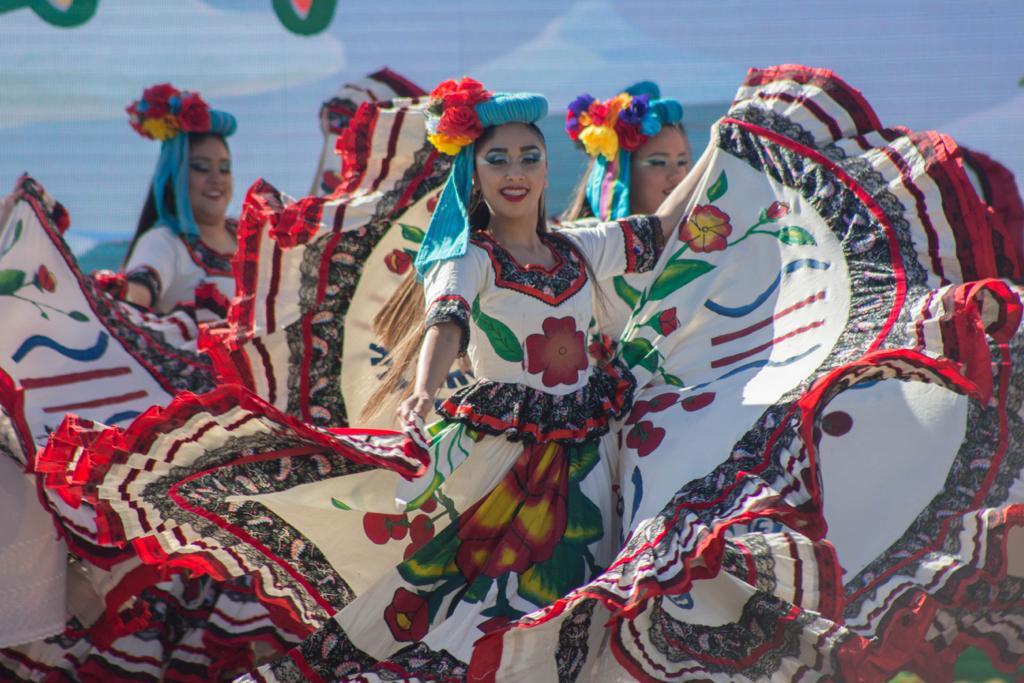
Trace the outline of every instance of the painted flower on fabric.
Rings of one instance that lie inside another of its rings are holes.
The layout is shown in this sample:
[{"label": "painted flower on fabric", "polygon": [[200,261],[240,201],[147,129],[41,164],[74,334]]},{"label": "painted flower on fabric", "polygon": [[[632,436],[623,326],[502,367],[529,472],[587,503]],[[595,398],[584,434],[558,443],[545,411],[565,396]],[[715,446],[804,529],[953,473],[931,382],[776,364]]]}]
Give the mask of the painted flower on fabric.
[{"label": "painted flower on fabric", "polygon": [[673,392],[658,395],[649,400],[636,400],[625,424],[630,425],[638,423],[649,413],[660,412],[674,405],[678,397],[677,393]]},{"label": "painted flower on fabric", "polygon": [[732,230],[729,216],[716,207],[709,205],[698,205],[692,212],[687,220],[680,228],[679,236],[694,252],[711,252],[725,249],[728,243],[727,239]]},{"label": "painted flower on fabric", "polygon": [[527,337],[525,344],[528,358],[527,371],[532,374],[542,373],[542,383],[549,388],[563,384],[573,385],[577,382],[579,373],[585,370],[588,366],[587,352],[584,332],[577,330],[574,318],[570,317],[557,318],[546,318],[542,324],[543,334],[534,334]]},{"label": "painted flower on fabric", "polygon": [[666,336],[677,330],[681,326],[678,320],[676,306],[662,312],[651,319],[648,324],[661,335]]},{"label": "painted flower on fabric", "polygon": [[637,450],[639,457],[645,457],[655,450],[661,443],[666,433],[664,429],[659,427],[654,427],[653,422],[645,420],[634,425],[627,435],[626,442],[627,447]]},{"label": "painted flower on fabric", "polygon": [[395,249],[385,257],[385,263],[388,269],[395,274],[402,275],[406,273],[412,263],[412,257],[404,251],[399,249]]},{"label": "painted flower on fabric", "polygon": [[523,454],[504,478],[475,508],[459,518],[457,535],[461,542],[456,555],[456,566],[469,583],[482,574],[495,579],[510,571],[521,573],[538,563],[548,560],[565,532],[568,519],[567,499],[569,482],[569,469],[564,446],[551,442],[525,446]]},{"label": "painted flower on fabric", "polygon": [[768,208],[765,213],[765,214],[769,219],[776,220],[789,214],[790,208],[788,204],[784,202],[774,201]]},{"label": "painted flower on fabric", "polygon": [[392,601],[384,610],[384,619],[396,641],[403,642],[416,641],[420,640],[426,635],[429,625],[428,602],[419,595],[404,588],[399,588],[395,591]]},{"label": "painted flower on fabric", "polygon": [[47,269],[45,265],[40,265],[35,274],[33,280],[33,284],[42,291],[50,292],[54,292],[56,288],[56,281],[52,273]]}]

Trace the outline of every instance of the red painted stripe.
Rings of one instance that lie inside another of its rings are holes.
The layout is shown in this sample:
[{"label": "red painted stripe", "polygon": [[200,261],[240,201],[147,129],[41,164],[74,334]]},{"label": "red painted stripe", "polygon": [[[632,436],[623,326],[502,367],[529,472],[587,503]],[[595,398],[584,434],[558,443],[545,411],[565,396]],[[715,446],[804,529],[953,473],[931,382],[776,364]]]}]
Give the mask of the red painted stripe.
[{"label": "red painted stripe", "polygon": [[801,301],[779,312],[772,316],[752,325],[737,331],[714,337],[711,340],[712,347],[718,345],[740,338],[765,327],[775,321],[818,300],[824,300],[826,294],[825,290],[821,290],[816,294],[812,295]]},{"label": "red painted stripe", "polygon": [[126,366],[102,369],[38,378],[27,378],[20,381],[21,386],[26,389],[32,389],[65,385],[89,380],[130,374],[131,369]]},{"label": "red painted stripe", "polygon": [[779,99],[786,102],[798,104],[817,118],[828,127],[830,133],[834,139],[839,139],[843,137],[842,131],[836,120],[811,99],[802,96],[798,97],[791,94],[782,92],[778,93],[771,93],[757,92],[757,98],[764,100]]},{"label": "red painted stripe", "polygon": [[269,403],[276,404],[276,383],[271,358],[261,338],[254,336],[252,342],[258,353],[264,369],[265,378],[268,385],[268,395],[267,399]]},{"label": "red painted stripe", "polygon": [[128,401],[147,396],[149,392],[141,390],[116,396],[76,403],[47,407],[42,410],[47,413],[61,413],[83,408],[88,408],[104,406]]},{"label": "red painted stripe", "polygon": [[711,362],[710,367],[717,368],[732,364],[761,352],[773,346],[777,343],[791,338],[803,333],[820,327],[824,325],[824,320],[819,320],[802,327],[743,352],[717,359]]},{"label": "red painted stripe", "polygon": [[927,210],[924,194],[911,180],[911,169],[906,160],[894,149],[890,146],[877,148],[887,156],[899,171],[902,182],[914,199],[917,213],[927,236],[928,252],[933,271],[938,275],[943,285],[950,284],[949,280],[945,275],[939,252],[939,236],[932,223]]},{"label": "red painted stripe", "polygon": [[370,190],[375,192],[388,174],[390,168],[390,164],[396,153],[397,149],[397,145],[405,115],[406,108],[402,108],[397,111],[395,118],[390,131],[387,153],[381,165],[380,173],[371,186]]}]

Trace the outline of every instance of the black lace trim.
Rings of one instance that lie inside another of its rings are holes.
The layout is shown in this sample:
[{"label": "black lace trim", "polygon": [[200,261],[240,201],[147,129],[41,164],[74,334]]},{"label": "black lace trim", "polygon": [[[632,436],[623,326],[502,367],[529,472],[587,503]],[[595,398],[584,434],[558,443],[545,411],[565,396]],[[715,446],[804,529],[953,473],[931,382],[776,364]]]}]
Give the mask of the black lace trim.
[{"label": "black lace trim", "polygon": [[162,288],[161,278],[157,272],[148,266],[142,266],[126,274],[126,280],[143,286],[151,293],[151,300],[150,307],[156,307]]},{"label": "black lace trim", "polygon": [[467,349],[470,337],[470,307],[463,297],[457,296],[441,296],[434,300],[430,305],[427,312],[424,327],[426,329],[439,324],[448,322],[456,324],[460,329],[462,334],[459,346],[459,356],[465,354]]},{"label": "black lace trim", "polygon": [[625,273],[640,273],[649,272],[655,267],[664,245],[664,237],[660,219],[654,215],[648,216],[633,216],[617,221],[624,232],[625,253],[627,266]]},{"label": "black lace trim", "polygon": [[595,368],[587,384],[572,392],[562,395],[551,394],[522,384],[481,380],[455,393],[438,408],[439,415],[471,425],[474,429],[494,435],[502,435],[509,440],[531,442],[552,441],[580,443],[608,432],[610,419],[623,416],[631,406],[636,383],[635,378],[621,359],[615,358],[607,366]]},{"label": "black lace trim", "polygon": [[495,273],[495,285],[501,288],[513,290],[540,300],[552,306],[559,305],[580,291],[588,279],[583,257],[569,240],[554,233],[541,233],[540,238],[551,250],[556,262],[551,269],[535,266],[521,266],[508,251],[484,231],[477,231],[470,240],[488,253]]}]

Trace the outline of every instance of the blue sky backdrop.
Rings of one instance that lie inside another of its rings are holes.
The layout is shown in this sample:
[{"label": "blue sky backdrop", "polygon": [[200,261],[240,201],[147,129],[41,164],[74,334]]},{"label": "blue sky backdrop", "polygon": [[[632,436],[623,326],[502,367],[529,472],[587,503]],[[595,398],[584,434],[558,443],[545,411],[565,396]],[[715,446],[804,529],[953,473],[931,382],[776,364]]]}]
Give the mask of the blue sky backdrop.
[{"label": "blue sky backdrop", "polygon": [[[697,141],[706,141],[706,127],[726,107],[748,67],[792,62],[830,68],[863,92],[886,124],[939,130],[1002,161],[1024,180],[1024,90],[1017,84],[1024,71],[1024,3],[1019,0],[954,1],[942,0],[835,2],[780,0],[767,3],[726,0],[517,0],[511,3],[486,0],[340,0],[330,29],[311,38],[290,34],[278,21],[268,0],[101,0],[96,15],[82,27],[60,30],[25,10],[0,14],[0,188],[10,187],[21,172],[29,171],[72,212],[72,245],[79,251],[95,241],[123,237],[131,233],[158,153],[158,144],[138,138],[128,127],[122,109],[148,85],[167,80],[180,87],[199,90],[212,105],[235,113],[240,123],[231,143],[235,159],[235,213],[248,186],[260,176],[294,196],[309,191],[322,143],[317,116],[319,105],[343,83],[386,65],[427,88],[445,78],[469,73],[493,89],[530,89],[549,96],[556,117],[574,95],[586,90],[603,99],[635,80],[652,79],[688,106],[686,119]],[[552,134],[553,194],[567,191],[583,163],[563,139],[554,120],[544,127]],[[552,207],[565,202],[552,195]]]}]

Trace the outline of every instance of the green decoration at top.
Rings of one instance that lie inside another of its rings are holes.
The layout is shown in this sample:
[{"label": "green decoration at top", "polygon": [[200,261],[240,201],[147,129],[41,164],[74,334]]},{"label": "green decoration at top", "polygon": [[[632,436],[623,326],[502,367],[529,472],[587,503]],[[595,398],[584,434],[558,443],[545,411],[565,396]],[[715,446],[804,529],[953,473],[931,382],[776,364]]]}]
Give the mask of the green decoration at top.
[{"label": "green decoration at top", "polygon": [[291,32],[301,35],[313,35],[321,32],[329,26],[333,18],[337,0],[273,0],[273,8],[282,24]]},{"label": "green decoration at top", "polygon": [[96,12],[99,0],[66,0],[62,2],[58,0],[0,0],[0,14],[24,8],[29,8],[45,21],[55,26],[63,28],[70,28],[79,26],[90,20]]}]

